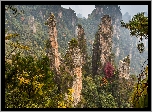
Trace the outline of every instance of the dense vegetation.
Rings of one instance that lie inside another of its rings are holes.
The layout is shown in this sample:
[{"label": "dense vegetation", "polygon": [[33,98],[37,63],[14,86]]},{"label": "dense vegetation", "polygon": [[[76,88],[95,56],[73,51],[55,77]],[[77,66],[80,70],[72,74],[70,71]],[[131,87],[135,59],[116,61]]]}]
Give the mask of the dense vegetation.
[{"label": "dense vegetation", "polygon": [[[133,47],[132,53],[133,57],[139,57],[136,45],[135,37],[130,41],[130,34],[134,36],[141,36],[141,42],[144,36],[148,40],[148,17],[145,17],[142,13],[134,16],[132,20],[128,23],[122,22],[122,27],[126,27],[121,29],[122,37],[119,41],[121,43],[120,52],[122,51],[124,53],[117,58],[113,57],[115,61],[112,63],[108,62],[104,68],[103,72],[98,75],[93,76],[91,69],[91,57],[92,51],[91,46],[89,42],[95,39],[90,36],[95,37],[95,31],[89,35],[87,42],[87,46],[83,46],[85,42],[81,41],[82,43],[78,44],[78,40],[72,37],[76,37],[72,29],[74,27],[68,22],[67,15],[63,15],[63,18],[58,18],[60,22],[57,27],[58,32],[59,53],[60,51],[62,58],[66,59],[65,64],[71,67],[73,63],[70,63],[69,54],[65,55],[67,49],[70,48],[78,47],[81,48],[82,52],[86,54],[86,62],[82,69],[82,97],[80,102],[75,106],[73,106],[73,101],[72,94],[73,90],[67,83],[73,80],[73,77],[70,77],[67,72],[61,69],[63,76],[58,80],[59,82],[56,81],[56,77],[54,72],[50,70],[50,63],[48,58],[46,54],[47,50],[48,36],[48,30],[45,24],[45,20],[41,14],[36,14],[41,10],[42,13],[47,16],[50,12],[54,12],[56,17],[58,16],[55,12],[61,7],[48,5],[49,6],[35,6],[26,6],[6,6],[5,13],[5,81],[5,108],[74,108],[78,107],[85,108],[132,108],[136,107],[139,108],[143,108],[148,107],[148,65],[144,65],[145,67],[140,74],[138,78],[135,76],[139,74],[132,74],[131,74],[129,80],[123,78],[119,79],[118,61],[124,57],[129,54],[128,45],[132,42]],[[89,34],[90,28],[87,21],[91,22],[91,17],[85,21],[85,19],[79,20],[79,24],[76,26],[80,27],[84,26],[84,30],[86,30],[86,35]],[[148,56],[148,50],[146,51],[141,50],[144,44],[139,43],[138,48],[141,53],[141,58],[147,56]],[[135,68],[137,68],[135,61],[140,60],[140,58],[136,58],[136,60],[132,63],[135,63]],[[138,65],[138,67],[137,73],[142,69]],[[143,24],[145,27],[140,28]],[[34,17],[34,21],[32,21],[33,15]],[[129,30],[124,29],[128,28]],[[67,98],[64,96],[67,95]]]}]

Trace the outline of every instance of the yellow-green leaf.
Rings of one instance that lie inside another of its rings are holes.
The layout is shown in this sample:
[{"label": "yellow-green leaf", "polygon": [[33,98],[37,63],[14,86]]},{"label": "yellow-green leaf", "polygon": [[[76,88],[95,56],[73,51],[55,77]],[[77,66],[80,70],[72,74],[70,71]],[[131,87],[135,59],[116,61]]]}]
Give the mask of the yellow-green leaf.
[{"label": "yellow-green leaf", "polygon": [[37,92],[41,95],[43,94],[43,93],[42,89],[41,89]]},{"label": "yellow-green leaf", "polygon": [[14,34],[9,34],[5,36],[5,40],[11,40],[9,39],[14,38],[20,35],[16,33]]}]

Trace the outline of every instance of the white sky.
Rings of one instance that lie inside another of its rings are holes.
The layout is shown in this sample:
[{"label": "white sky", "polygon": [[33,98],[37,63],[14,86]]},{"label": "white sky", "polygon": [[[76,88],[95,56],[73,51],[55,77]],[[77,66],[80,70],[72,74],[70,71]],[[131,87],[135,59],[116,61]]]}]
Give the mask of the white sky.
[{"label": "white sky", "polygon": [[[121,9],[122,15],[126,13],[127,12],[132,16],[138,13],[139,12],[148,12],[148,5],[119,5]],[[63,7],[68,9],[69,7],[75,11],[77,15],[78,13],[82,14],[83,17],[87,18],[88,17],[88,13],[89,15],[93,10],[94,8],[95,10],[95,5],[60,5]]]}]

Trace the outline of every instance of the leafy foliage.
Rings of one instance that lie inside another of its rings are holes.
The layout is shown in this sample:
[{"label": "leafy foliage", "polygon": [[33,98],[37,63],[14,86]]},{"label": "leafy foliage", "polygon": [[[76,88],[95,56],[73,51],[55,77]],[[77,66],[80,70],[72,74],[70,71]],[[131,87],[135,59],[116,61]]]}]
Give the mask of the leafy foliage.
[{"label": "leafy foliage", "polygon": [[67,95],[66,100],[60,101],[58,101],[58,108],[73,108],[73,104],[74,102],[72,94],[74,90],[72,89],[68,89],[68,91]]},{"label": "leafy foliage", "polygon": [[[132,36],[136,36],[138,39],[139,37],[142,42],[144,36],[146,40],[147,38],[148,40],[148,17],[146,17],[145,18],[144,13],[139,13],[135,15],[134,15],[131,21],[128,22],[130,23],[123,23],[125,22],[121,21],[121,26],[126,28],[130,30],[130,35]],[[140,53],[142,53],[144,50],[144,45],[145,44],[141,43],[137,45],[139,46],[137,47]]]},{"label": "leafy foliage", "polygon": [[100,107],[102,106],[98,104],[99,100],[98,92],[97,91],[97,87],[92,78],[93,77],[88,76],[85,78],[83,78],[83,84],[82,95],[85,100],[83,106],[84,104],[84,108],[95,108]]},{"label": "leafy foliage", "polygon": [[130,34],[133,36],[141,37],[140,38],[142,42],[142,36],[145,36],[143,37],[148,38],[148,17],[146,17],[144,16],[144,12],[140,13],[139,13],[133,16],[132,20],[125,24],[123,21],[121,21],[122,27],[128,28],[130,30]]},{"label": "leafy foliage", "polygon": [[133,105],[133,107],[138,108],[147,108],[148,106],[148,66],[145,67],[147,68],[145,68],[143,73],[142,74],[143,78],[144,76],[145,78],[141,80],[141,78],[139,75],[138,82],[138,84],[137,82],[134,88],[134,91],[131,98],[131,102]]},{"label": "leafy foliage", "polygon": [[[24,107],[31,108],[53,107],[58,104],[56,104],[58,97],[57,99],[58,92],[57,94],[58,89],[56,85],[53,80],[54,75],[53,74],[49,69],[49,61],[47,57],[42,57],[42,59],[38,60],[34,59],[32,56],[24,57],[23,57],[19,54],[17,54],[13,56],[11,64],[6,61],[5,66],[6,71],[5,72],[5,84],[6,82],[5,91],[5,107],[8,108],[26,108]],[[46,105],[46,102],[48,102],[48,99],[50,103]]]},{"label": "leafy foliage", "polygon": [[78,45],[78,40],[77,42],[76,38],[72,38],[69,43],[69,47],[72,48],[79,46]]},{"label": "leafy foliage", "polygon": [[[144,108],[148,107],[148,88],[147,90],[148,86],[148,65],[147,65],[144,70],[144,71],[139,74],[138,78],[138,82],[135,87],[133,95],[131,101],[133,105],[133,107],[138,108]],[[146,40],[147,38],[148,40],[148,17],[146,17],[145,18],[144,13],[139,13],[135,15],[134,16],[131,21],[128,22],[130,23],[125,23],[122,21],[121,20],[122,27],[124,27],[130,30],[130,34],[133,36],[137,36],[135,37],[140,38],[141,42],[142,41],[144,36]],[[137,45],[139,46],[137,47],[140,53],[143,53],[144,49],[144,45],[145,44],[141,43]]]},{"label": "leafy foliage", "polygon": [[114,74],[114,67],[112,66],[110,62],[107,62],[104,68],[104,73],[105,71],[106,78],[111,78]]}]

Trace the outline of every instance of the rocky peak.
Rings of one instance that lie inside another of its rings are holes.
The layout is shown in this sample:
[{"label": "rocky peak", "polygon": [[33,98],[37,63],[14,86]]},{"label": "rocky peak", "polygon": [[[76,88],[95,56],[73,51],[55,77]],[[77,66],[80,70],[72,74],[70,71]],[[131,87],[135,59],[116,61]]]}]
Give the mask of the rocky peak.
[{"label": "rocky peak", "polygon": [[[95,5],[95,9],[93,11],[91,15],[94,15],[95,14],[94,18],[95,17],[103,17],[105,15],[109,15],[110,16],[112,20],[112,25],[117,19],[120,20],[122,19],[122,14],[120,10],[120,7],[117,5]],[[97,16],[98,15],[100,16]]]},{"label": "rocky peak", "polygon": [[87,55],[87,51],[86,40],[85,33],[83,27],[79,24],[77,28],[77,32],[78,46],[79,48],[82,56],[83,66],[85,64],[87,60],[86,59]]},{"label": "rocky peak", "polygon": [[105,16],[101,18],[101,22],[99,26],[98,32],[97,32],[93,47],[92,65],[92,71],[94,75],[99,74],[102,70],[102,69],[104,66],[106,62],[111,62],[111,58],[112,42],[112,31],[111,27],[112,27],[111,21],[111,17],[108,16],[110,15],[105,15]]},{"label": "rocky peak", "polygon": [[[120,52],[118,51],[119,45],[119,41],[118,43],[120,36],[120,26],[121,26],[120,22],[122,19],[122,14],[119,6],[117,5],[95,5],[95,9],[93,10],[91,14],[90,13],[88,19],[92,20],[92,23],[95,24],[90,27],[95,27],[91,30],[94,32],[97,30],[96,27],[99,23],[100,25],[100,18],[103,17],[105,16],[103,15],[109,15],[111,17],[112,29],[113,32],[112,37],[113,35],[112,41],[113,39],[112,47],[112,51],[116,52],[114,51]],[[92,37],[94,35],[93,33]]]},{"label": "rocky peak", "polygon": [[130,19],[131,21],[131,14],[130,16],[128,12],[126,12],[122,17],[122,18],[125,23],[129,22]]},{"label": "rocky peak", "polygon": [[[101,35],[106,35],[104,36],[105,38],[107,37],[107,38],[110,37],[111,38],[111,34],[112,34],[111,17],[109,17],[109,15],[106,15],[104,17],[101,18],[101,22],[99,26],[99,29],[98,31]],[[105,37],[105,36],[107,36]]]},{"label": "rocky peak", "polygon": [[50,64],[51,69],[58,71],[60,63],[58,49],[57,35],[56,22],[55,17],[53,13],[51,13],[49,18],[47,20],[47,24],[49,29],[48,34],[49,32],[49,40],[50,44],[49,51],[48,55],[51,63]]}]

